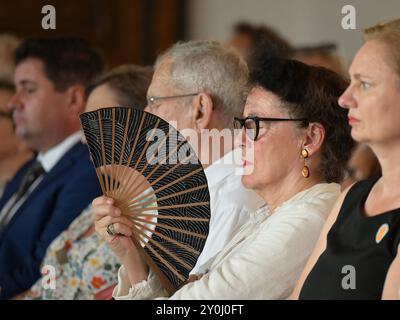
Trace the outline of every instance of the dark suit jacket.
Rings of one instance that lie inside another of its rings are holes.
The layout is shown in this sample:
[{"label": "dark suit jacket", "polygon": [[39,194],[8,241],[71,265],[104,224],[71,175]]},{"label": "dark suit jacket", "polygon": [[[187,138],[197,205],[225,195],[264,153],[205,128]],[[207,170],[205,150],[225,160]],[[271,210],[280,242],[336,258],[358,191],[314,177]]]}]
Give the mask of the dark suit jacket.
[{"label": "dark suit jacket", "polygon": [[[30,288],[41,275],[40,266],[47,248],[54,238],[67,228],[72,221],[88,206],[95,197],[99,196],[101,192],[95,171],[89,157],[87,146],[79,143],[72,147],[44,177],[40,183],[33,191],[19,209],[5,228],[0,233],[0,299],[7,299]],[[21,168],[7,186],[0,202],[0,211],[17,189],[23,176],[34,160],[31,160]]]}]

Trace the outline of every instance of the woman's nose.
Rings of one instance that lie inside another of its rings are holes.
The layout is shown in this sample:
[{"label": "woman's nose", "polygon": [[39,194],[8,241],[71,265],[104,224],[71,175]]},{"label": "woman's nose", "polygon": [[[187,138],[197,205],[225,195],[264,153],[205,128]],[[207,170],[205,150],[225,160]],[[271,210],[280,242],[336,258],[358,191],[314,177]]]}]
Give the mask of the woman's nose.
[{"label": "woman's nose", "polygon": [[244,129],[239,129],[235,128],[234,131],[234,147],[237,148],[241,148],[243,144],[242,131]]},{"label": "woman's nose", "polygon": [[252,148],[254,145],[254,141],[252,138],[252,136],[253,132],[250,132],[254,129],[245,129],[243,126],[241,133],[241,146],[243,149],[248,148]]},{"label": "woman's nose", "polygon": [[352,89],[350,85],[345,91],[339,98],[338,100],[338,104],[343,108],[349,109],[350,108],[354,105],[354,100],[352,96]]},{"label": "woman's nose", "polygon": [[241,144],[242,148],[245,148],[246,147],[247,139],[246,129],[243,127],[241,130],[241,135],[240,133],[241,140]]}]

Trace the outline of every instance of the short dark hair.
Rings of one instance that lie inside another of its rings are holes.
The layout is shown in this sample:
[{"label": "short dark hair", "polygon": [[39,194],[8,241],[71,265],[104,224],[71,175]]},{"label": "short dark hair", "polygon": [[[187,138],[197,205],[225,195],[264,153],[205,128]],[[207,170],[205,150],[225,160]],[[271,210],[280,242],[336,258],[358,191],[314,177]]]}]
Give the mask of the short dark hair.
[{"label": "short dark hair", "polygon": [[56,90],[61,91],[65,90],[70,86],[76,84],[80,84],[86,87],[91,82],[94,77],[102,71],[103,67],[103,62],[100,56],[87,42],[80,38],[63,36],[65,37],[35,38],[29,38],[23,41],[16,50],[14,56],[14,60],[16,65],[29,58],[36,58],[41,60],[44,66],[44,72],[48,79],[53,83]]},{"label": "short dark hair", "polygon": [[111,88],[116,95],[119,106],[133,106],[141,108],[145,107],[147,103],[146,97],[147,91],[151,81],[153,73],[153,69],[150,67],[131,65],[122,65],[111,70],[100,76],[92,82],[92,84],[87,88],[86,93],[87,96],[97,87],[106,83]]},{"label": "short dark hair", "polygon": [[[298,61],[281,59],[267,59],[258,70],[254,70],[250,76],[252,86],[260,87],[265,90],[271,91],[281,99],[283,106],[293,118],[306,118],[311,122],[317,122],[323,125],[325,132],[325,138],[321,147],[321,158],[319,170],[328,182],[339,182],[343,179],[345,168],[355,143],[351,136],[351,128],[348,123],[347,111],[338,105],[338,99],[348,86],[348,82],[341,76],[332,71],[322,67],[310,66]],[[299,125],[304,126],[301,122]]]},{"label": "short dark hair", "polygon": [[270,59],[274,58],[285,59],[289,58],[293,53],[293,49],[290,43],[275,30],[271,27],[264,25],[257,26],[246,22],[240,22],[234,26],[234,32],[237,34],[246,34],[251,40],[252,44],[250,50],[249,57],[247,58],[250,70],[257,69],[259,64],[267,58]]}]

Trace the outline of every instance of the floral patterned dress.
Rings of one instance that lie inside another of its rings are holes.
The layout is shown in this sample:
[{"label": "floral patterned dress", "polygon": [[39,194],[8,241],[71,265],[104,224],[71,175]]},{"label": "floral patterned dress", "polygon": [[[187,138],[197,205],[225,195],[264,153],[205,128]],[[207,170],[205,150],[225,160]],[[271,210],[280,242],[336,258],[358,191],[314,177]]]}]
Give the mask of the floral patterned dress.
[{"label": "floral patterned dress", "polygon": [[47,250],[45,257],[42,264],[42,270],[53,267],[56,273],[55,286],[50,286],[42,285],[42,281],[46,281],[45,277],[39,279],[31,288],[25,299],[39,299],[70,300],[77,299],[81,300],[88,299],[95,299],[97,294],[117,284],[117,275],[120,264],[116,256],[103,239],[95,232],[88,232],[93,226],[93,221],[91,209],[87,208],[81,215],[74,220],[67,230],[60,234],[51,244]]}]

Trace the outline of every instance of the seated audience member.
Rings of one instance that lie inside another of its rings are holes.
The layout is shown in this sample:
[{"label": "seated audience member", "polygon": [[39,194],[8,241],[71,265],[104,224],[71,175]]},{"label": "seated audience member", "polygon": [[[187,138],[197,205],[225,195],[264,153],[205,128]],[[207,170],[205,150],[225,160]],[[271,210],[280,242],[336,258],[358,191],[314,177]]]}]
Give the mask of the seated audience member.
[{"label": "seated audience member", "polygon": [[240,52],[247,62],[250,70],[257,69],[259,63],[261,63],[266,58],[276,58],[285,59],[291,56],[293,49],[289,42],[285,39],[276,31],[272,28],[264,25],[258,26],[254,26],[246,22],[242,22],[235,25],[233,30],[233,34],[229,42],[233,46]]},{"label": "seated audience member", "polygon": [[[115,255],[102,238],[95,234],[92,213],[88,207],[72,222],[68,229],[61,233],[50,245],[42,262],[42,266],[49,265],[54,266],[56,271],[56,288],[43,287],[41,278],[26,292],[16,298],[67,300],[100,299],[111,298],[112,290],[117,282],[117,274],[120,263]],[[89,86],[87,93],[86,111],[93,111],[101,107],[112,106],[134,106],[138,108],[144,108],[146,104],[146,94],[152,75],[151,68],[129,65],[125,65],[116,68],[102,75]]]},{"label": "seated audience member", "polygon": [[148,104],[145,110],[177,125],[177,129],[184,133],[187,128],[198,135],[199,140],[210,139],[210,143],[197,151],[207,178],[210,196],[210,205],[212,213],[208,238],[201,254],[192,272],[196,273],[200,267],[205,264],[224,248],[236,228],[242,226],[247,219],[249,214],[263,203],[261,198],[253,191],[245,188],[241,182],[241,177],[237,172],[239,165],[234,161],[238,155],[240,160],[240,149],[232,150],[233,144],[226,143],[229,138],[221,137],[218,133],[227,132],[233,137],[233,117],[241,115],[243,111],[246,87],[248,79],[248,70],[245,62],[235,50],[212,41],[191,41],[184,43],[178,43],[157,58],[153,78],[147,93]]},{"label": "seated audience member", "polygon": [[[265,200],[265,204],[250,215],[247,222],[235,232],[233,236],[198,279],[185,285],[174,294],[170,299],[285,299],[290,294],[310,254],[328,214],[340,193],[340,182],[353,144],[347,119],[347,111],[338,107],[337,100],[346,88],[346,82],[338,75],[324,68],[312,67],[292,60],[268,60],[251,77],[252,88],[246,102],[243,119],[236,119],[237,126],[242,128],[242,148],[245,153],[243,184],[257,192]],[[132,233],[131,223],[113,204],[113,199],[100,197],[93,201],[96,231],[106,240],[119,257],[123,265],[119,271],[119,282],[112,295],[117,299],[144,299],[165,297],[165,293],[155,275],[141,259],[130,237]],[[110,224],[114,224],[115,234],[111,236],[106,230]],[[252,148],[254,152],[254,160],[247,157]]]},{"label": "seated audience member", "polygon": [[32,154],[26,146],[15,136],[12,115],[6,108],[8,102],[14,94],[14,84],[1,80],[0,81],[0,135],[1,139],[0,150],[0,198],[3,193],[6,183],[12,178],[19,168],[31,158]]},{"label": "seated audience member", "polygon": [[339,56],[336,45],[332,43],[327,43],[329,44],[324,44],[313,46],[304,47],[298,48],[294,50],[293,58],[307,64],[311,65],[324,67],[336,72],[337,73],[343,75],[345,74],[343,65]]},{"label": "seated audience member", "polygon": [[400,173],[398,161],[400,152],[400,127],[398,121],[400,117],[400,19],[383,24],[379,24],[364,31],[365,42],[354,58],[349,70],[351,83],[339,100],[339,104],[344,108],[349,110],[349,122],[352,128],[351,133],[353,138],[360,143],[365,143],[371,148],[377,157],[382,169],[382,176],[358,182],[345,190],[340,197],[326,223],[314,250],[305,268],[293,294],[293,298],[308,299],[376,299],[399,298],[400,280],[400,257],[399,253],[400,235],[400,191],[399,187]]},{"label": "seated audience member", "polygon": [[87,147],[80,142],[80,126],[79,115],[85,108],[85,87],[101,69],[102,63],[97,53],[82,40],[70,37],[59,38],[33,38],[25,40],[17,49],[15,53],[16,67],[14,77],[16,92],[10,101],[8,108],[12,111],[16,135],[39,155],[23,166],[8,184],[0,201],[0,299],[7,299],[29,288],[40,276],[40,264],[49,244],[58,235],[76,218],[94,197],[101,194],[95,171],[89,157]]}]

